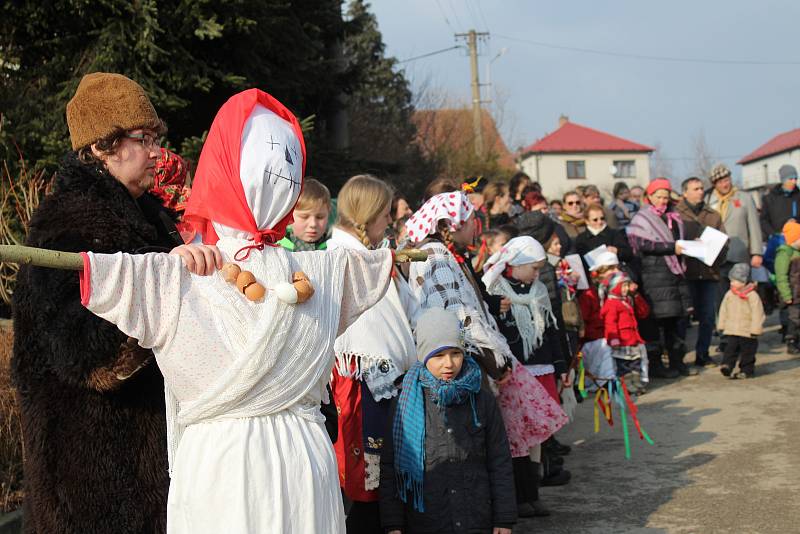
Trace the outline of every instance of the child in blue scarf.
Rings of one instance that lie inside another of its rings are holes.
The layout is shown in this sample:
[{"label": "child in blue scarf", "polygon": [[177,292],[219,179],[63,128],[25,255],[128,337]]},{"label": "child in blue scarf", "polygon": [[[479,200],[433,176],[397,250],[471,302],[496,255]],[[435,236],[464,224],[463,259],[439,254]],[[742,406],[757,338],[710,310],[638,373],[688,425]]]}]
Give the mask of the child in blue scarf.
[{"label": "child in blue scarf", "polygon": [[495,534],[509,534],[517,516],[510,451],[501,414],[491,392],[481,389],[481,373],[476,361],[465,355],[461,325],[455,313],[439,308],[430,308],[419,318],[416,332],[418,361],[405,376],[400,394],[392,403],[393,425],[381,457],[380,508],[382,526],[391,534],[421,532],[491,532]]}]

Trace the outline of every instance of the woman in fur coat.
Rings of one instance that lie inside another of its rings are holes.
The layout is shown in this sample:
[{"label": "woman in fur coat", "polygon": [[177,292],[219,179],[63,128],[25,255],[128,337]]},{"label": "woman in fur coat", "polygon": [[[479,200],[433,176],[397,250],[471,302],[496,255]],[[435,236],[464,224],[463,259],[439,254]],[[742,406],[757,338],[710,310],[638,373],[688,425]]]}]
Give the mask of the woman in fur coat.
[{"label": "woman in fur coat", "polygon": [[[21,400],[25,463],[25,533],[156,533],[165,531],[168,484],[163,380],[150,351],[141,348],[112,324],[93,315],[81,305],[78,280],[73,271],[25,267],[20,270],[14,298],[15,339],[13,375]],[[142,88],[130,79],[114,74],[97,73],[85,76],[66,110],[73,149],[59,166],[52,195],[45,198],[32,220],[27,245],[64,251],[131,252],[169,250],[178,245],[174,225],[157,198],[145,192],[152,184],[163,126]]]}]

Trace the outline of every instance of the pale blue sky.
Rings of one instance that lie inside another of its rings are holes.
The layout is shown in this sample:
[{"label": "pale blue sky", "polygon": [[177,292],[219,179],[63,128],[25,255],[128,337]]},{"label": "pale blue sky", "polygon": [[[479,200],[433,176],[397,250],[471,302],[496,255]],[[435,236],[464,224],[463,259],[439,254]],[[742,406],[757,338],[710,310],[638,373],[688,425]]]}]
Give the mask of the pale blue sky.
[{"label": "pale blue sky", "polygon": [[[692,139],[702,130],[716,158],[731,164],[776,134],[799,126],[796,95],[800,94],[800,32],[800,2],[788,0],[678,0],[656,2],[649,0],[373,0],[372,9],[376,15],[389,53],[401,60],[455,45],[453,34],[473,28],[493,34],[481,49],[480,74],[485,79],[487,63],[505,46],[508,52],[492,63],[492,80],[496,89],[507,95],[504,133],[510,148],[527,144],[553,130],[562,112],[578,123],[650,145],[660,142],[665,156],[672,159],[675,176],[690,172],[693,158]],[[404,64],[414,84],[426,79],[454,97],[468,101],[470,77],[468,57],[460,49]],[[672,62],[615,57],[554,49],[511,40],[502,36],[588,49],[652,56],[705,59],[791,62],[795,65],[743,65]]]}]

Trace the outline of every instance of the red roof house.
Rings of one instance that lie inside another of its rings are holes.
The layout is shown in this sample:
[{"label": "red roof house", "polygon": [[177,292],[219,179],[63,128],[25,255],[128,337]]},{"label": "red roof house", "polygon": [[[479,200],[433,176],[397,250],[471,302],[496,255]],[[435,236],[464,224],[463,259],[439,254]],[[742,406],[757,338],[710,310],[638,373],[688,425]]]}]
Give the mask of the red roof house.
[{"label": "red roof house", "polygon": [[742,184],[745,189],[752,190],[780,183],[779,170],[782,165],[789,164],[800,168],[800,129],[795,129],[790,131],[779,134],[747,155],[740,159],[737,163],[742,166]]},{"label": "red roof house", "polygon": [[558,153],[615,152],[641,152],[646,153],[653,152],[654,148],[628,140],[571,122],[566,117],[562,117],[559,128],[521,151],[523,156],[530,153]]},{"label": "red roof house", "polygon": [[649,157],[655,148],[571,122],[566,116],[561,116],[557,129],[519,152],[520,166],[532,179],[539,182],[546,196],[556,198],[578,186],[595,185],[609,199],[615,184],[622,182],[629,186],[647,184],[649,180],[650,164]]},{"label": "red roof house", "polygon": [[771,156],[785,152],[796,148],[800,148],[800,128],[777,135],[764,144],[738,161],[737,163],[741,165],[749,163]]}]

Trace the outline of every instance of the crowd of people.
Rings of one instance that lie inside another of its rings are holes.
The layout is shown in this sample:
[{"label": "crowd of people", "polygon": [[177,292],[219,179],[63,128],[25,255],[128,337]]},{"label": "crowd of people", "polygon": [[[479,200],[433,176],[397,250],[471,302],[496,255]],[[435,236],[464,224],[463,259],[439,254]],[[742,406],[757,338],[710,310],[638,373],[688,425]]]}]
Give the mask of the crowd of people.
[{"label": "crowd of people", "polygon": [[[752,378],[765,309],[772,309],[768,280],[774,276],[789,351],[800,352],[800,231],[796,169],[783,166],[780,182],[757,207],[751,195],[732,186],[730,169],[718,164],[708,177],[689,177],[676,192],[667,178],[655,178],[645,188],[618,183],[607,200],[593,184],[550,199],[523,172],[503,180],[437,178],[431,181],[419,203],[371,174],[352,176],[333,199],[324,181],[304,176],[306,149],[297,119],[269,94],[253,89],[234,95],[220,110],[211,127],[190,189],[183,159],[158,145],[164,127],[140,85],[122,75],[98,73],[84,77],[66,111],[73,148],[57,174],[56,187],[32,220],[29,245],[85,253],[82,275],[38,267],[22,268],[15,300],[14,378],[20,392],[26,453],[27,521],[29,532],[475,532],[510,533],[518,518],[550,515],[542,488],[570,483],[569,447],[556,439],[584,392],[613,382],[634,398],[646,393],[650,380],[694,375],[698,367],[717,366],[726,378]],[[713,262],[689,255],[685,242],[700,239],[708,227],[729,236]],[[685,362],[687,328],[698,321],[694,362]],[[720,335],[723,358],[718,362],[710,352],[714,335]],[[576,370],[583,369],[590,380],[578,383]]]}]

